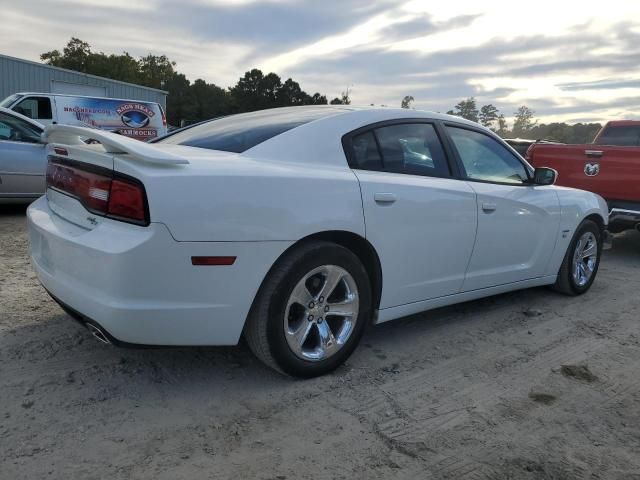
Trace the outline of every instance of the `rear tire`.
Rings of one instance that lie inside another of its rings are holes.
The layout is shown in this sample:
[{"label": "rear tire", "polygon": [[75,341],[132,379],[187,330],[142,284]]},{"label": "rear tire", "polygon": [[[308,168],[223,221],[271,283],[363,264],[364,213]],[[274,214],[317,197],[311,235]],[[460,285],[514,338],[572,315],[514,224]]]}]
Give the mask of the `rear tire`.
[{"label": "rear tire", "polygon": [[555,284],[553,285],[553,289],[566,295],[574,296],[583,294],[589,290],[595,279],[599,266],[603,244],[602,232],[598,225],[592,220],[584,220],[577,229],[566,253]]},{"label": "rear tire", "polygon": [[309,378],[325,374],[340,366],[351,354],[357,345],[372,314],[372,298],[370,280],[363,265],[354,253],[339,245],[324,241],[312,241],[297,246],[276,263],[265,279],[254,301],[245,326],[244,334],[251,351],[265,364],[282,373],[296,377]]}]

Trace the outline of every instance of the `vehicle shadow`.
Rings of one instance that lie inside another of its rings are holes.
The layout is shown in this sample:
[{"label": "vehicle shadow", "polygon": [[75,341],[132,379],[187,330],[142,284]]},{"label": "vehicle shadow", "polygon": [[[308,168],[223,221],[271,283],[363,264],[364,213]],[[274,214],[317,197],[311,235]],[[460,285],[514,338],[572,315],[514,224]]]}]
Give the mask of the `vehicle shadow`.
[{"label": "vehicle shadow", "polygon": [[[255,359],[242,338],[238,346],[222,347],[185,347],[123,348],[100,343],[85,328],[58,309],[56,304],[45,310],[52,312],[40,320],[0,333],[0,361],[5,367],[0,376],[15,374],[13,379],[0,379],[0,385],[14,381],[28,384],[41,382],[64,384],[71,378],[82,383],[84,391],[118,390],[127,384],[127,391],[139,387],[143,396],[151,390],[185,392],[192,388],[195,396],[199,395],[204,385],[224,385],[227,390],[258,391],[266,386],[285,389],[301,383],[276,373]],[[344,366],[327,376],[302,383],[317,386],[348,382],[359,383],[357,378],[395,373],[413,361],[417,352],[436,351],[471,335],[485,335],[520,326],[526,319],[523,312],[530,308],[544,309],[550,297],[558,302],[563,298],[545,288],[540,288],[505,294],[418,314],[369,328],[353,355]]]}]

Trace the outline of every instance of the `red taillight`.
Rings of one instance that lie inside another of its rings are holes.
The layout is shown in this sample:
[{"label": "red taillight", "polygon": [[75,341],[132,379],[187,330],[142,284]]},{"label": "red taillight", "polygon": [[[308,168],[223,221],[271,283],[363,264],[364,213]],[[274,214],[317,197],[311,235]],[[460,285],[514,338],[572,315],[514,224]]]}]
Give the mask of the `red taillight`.
[{"label": "red taillight", "polygon": [[86,167],[75,162],[65,161],[51,157],[49,161],[46,174],[47,187],[69,195],[77,199],[88,210],[96,214],[147,226],[149,222],[146,205],[146,195],[143,185],[137,181],[119,176],[114,178],[113,172],[105,169]]},{"label": "red taillight", "polygon": [[109,176],[99,174],[79,169],[63,164],[49,162],[47,169],[47,186],[71,195],[79,199],[88,209],[97,213],[105,214],[107,210],[111,180]]},{"label": "red taillight", "polygon": [[119,179],[114,179],[111,184],[111,190],[109,199],[108,210],[109,215],[129,219],[133,219],[141,222],[145,222],[145,195],[144,190],[141,185],[129,182]]}]

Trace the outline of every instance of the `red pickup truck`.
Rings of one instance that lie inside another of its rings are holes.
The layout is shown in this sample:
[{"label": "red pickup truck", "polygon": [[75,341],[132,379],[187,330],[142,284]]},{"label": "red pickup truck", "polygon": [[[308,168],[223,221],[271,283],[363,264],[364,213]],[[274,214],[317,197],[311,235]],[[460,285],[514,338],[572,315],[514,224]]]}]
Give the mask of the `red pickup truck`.
[{"label": "red pickup truck", "polygon": [[527,151],[526,158],[533,166],[554,168],[559,174],[557,184],[586,190],[599,194],[607,201],[610,210],[609,229],[613,233],[632,228],[640,229],[640,121],[613,121],[607,123],[596,136],[592,144],[576,145],[533,143]]}]

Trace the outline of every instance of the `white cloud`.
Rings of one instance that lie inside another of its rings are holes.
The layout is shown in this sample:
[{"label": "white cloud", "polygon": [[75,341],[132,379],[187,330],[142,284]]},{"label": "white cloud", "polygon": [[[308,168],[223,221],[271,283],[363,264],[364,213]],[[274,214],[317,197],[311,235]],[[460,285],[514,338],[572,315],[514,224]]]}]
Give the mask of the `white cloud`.
[{"label": "white cloud", "polygon": [[406,21],[413,17],[406,15],[399,17],[394,17],[386,13],[377,15],[368,21],[351,29],[343,34],[334,35],[308,45],[289,51],[280,54],[262,61],[262,67],[268,70],[278,71],[314,57],[346,53],[355,47],[372,44],[378,37],[379,32],[385,28],[396,23]]},{"label": "white cloud", "polygon": [[[634,105],[619,107],[625,98],[640,98],[639,87],[605,86],[601,88],[561,88],[562,83],[587,83],[607,79],[640,79],[635,58],[640,59],[640,1],[607,0],[605,9],[601,0],[567,1],[541,0],[526,8],[519,2],[460,0],[434,3],[423,0],[346,1],[327,6],[311,0],[183,0],[178,5],[170,0],[34,0],[24,1],[0,0],[3,26],[0,32],[1,53],[38,61],[39,53],[56,48],[61,49],[72,35],[89,42],[94,50],[117,53],[127,51],[135,56],[148,53],[165,54],[178,63],[178,69],[192,80],[201,77],[225,87],[231,85],[249,68],[256,67],[293,77],[309,92],[319,91],[332,98],[351,85],[355,102],[396,105],[405,94],[414,94],[417,106],[446,111],[465,96],[477,95],[479,102],[491,102],[504,109],[506,114],[518,103],[537,105],[538,113],[545,121],[636,113]],[[273,27],[275,20],[282,20],[283,11],[295,22],[296,16],[306,14],[304,26],[314,31],[296,46],[296,36],[279,43],[284,33]],[[197,16],[208,11],[216,20],[232,13],[234,22],[247,21],[246,33],[227,28],[224,35]],[[315,25],[311,7],[322,13]],[[357,11],[353,21],[344,21],[344,16]],[[394,57],[407,60],[405,66],[388,58]]]}]

